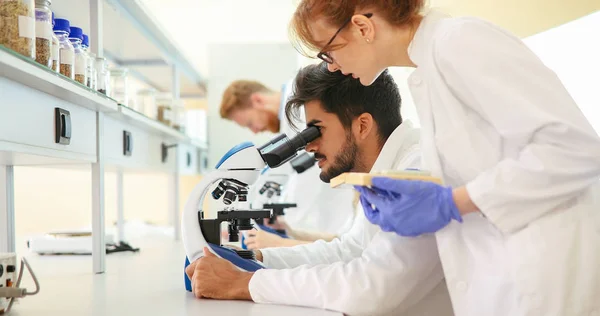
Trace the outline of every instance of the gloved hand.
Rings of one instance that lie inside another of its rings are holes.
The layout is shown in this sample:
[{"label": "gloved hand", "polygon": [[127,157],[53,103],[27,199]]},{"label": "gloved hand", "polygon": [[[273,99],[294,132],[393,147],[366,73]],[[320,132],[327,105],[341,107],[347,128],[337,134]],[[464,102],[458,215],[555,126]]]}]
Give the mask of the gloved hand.
[{"label": "gloved hand", "polygon": [[417,236],[427,233],[434,233],[446,226],[453,219],[462,222],[462,218],[454,202],[451,188],[442,186],[431,182],[410,180],[400,180],[381,177],[373,177],[371,189],[355,185],[356,190],[361,194],[360,200],[366,217],[370,222],[379,226],[386,232],[393,231],[402,236]]}]

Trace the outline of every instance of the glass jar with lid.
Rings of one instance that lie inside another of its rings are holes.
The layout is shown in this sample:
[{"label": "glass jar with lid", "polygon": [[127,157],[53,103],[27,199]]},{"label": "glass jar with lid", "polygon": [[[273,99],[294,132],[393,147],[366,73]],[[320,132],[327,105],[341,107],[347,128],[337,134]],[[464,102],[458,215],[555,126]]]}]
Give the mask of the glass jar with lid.
[{"label": "glass jar with lid", "polygon": [[36,61],[41,64],[48,67],[52,68],[52,53],[53,21],[53,14],[50,8],[51,0],[35,0],[35,32],[36,36],[35,40],[36,50]]},{"label": "glass jar with lid", "polygon": [[128,76],[128,68],[116,68],[110,70],[110,84],[111,98],[115,99],[120,104],[127,106],[129,105]]},{"label": "glass jar with lid", "polygon": [[[51,67],[54,71],[59,72],[60,70],[60,43],[58,38],[54,32],[52,32],[51,55]],[[55,24],[54,12],[53,14],[52,12],[52,28],[54,28]]]},{"label": "glass jar with lid", "polygon": [[107,59],[99,57],[95,58],[95,62],[96,84],[96,89],[97,91],[106,95],[111,96],[110,85],[110,73],[108,69]]},{"label": "glass jar with lid", "polygon": [[35,0],[35,16],[36,50],[36,61],[44,66],[51,67],[52,65],[51,51],[52,47],[52,12],[50,9],[51,0]]},{"label": "glass jar with lid", "polygon": [[24,56],[36,59],[35,42],[35,11],[34,0],[2,0],[0,3],[0,44]]},{"label": "glass jar with lid", "polygon": [[63,75],[72,79],[75,79],[74,64],[75,64],[74,53],[74,48],[69,39],[70,27],[70,22],[65,19],[55,19],[54,32],[58,38],[59,42],[60,49],[59,54],[60,63],[59,68],[59,72]]},{"label": "glass jar with lid", "polygon": [[87,62],[87,56],[84,51],[82,46],[83,36],[83,30],[78,27],[71,26],[70,29],[69,39],[74,47],[74,51],[75,65],[74,63],[75,80],[81,84],[85,85],[87,80],[86,76]]}]

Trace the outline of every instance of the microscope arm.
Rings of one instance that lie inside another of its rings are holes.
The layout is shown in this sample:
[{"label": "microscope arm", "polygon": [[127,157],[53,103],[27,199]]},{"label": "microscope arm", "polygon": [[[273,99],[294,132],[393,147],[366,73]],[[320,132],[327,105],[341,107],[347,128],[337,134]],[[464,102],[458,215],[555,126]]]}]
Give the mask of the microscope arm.
[{"label": "microscope arm", "polygon": [[222,179],[235,179],[247,183],[253,183],[259,175],[260,170],[215,170],[205,176],[195,187],[189,197],[184,207],[181,224],[182,235],[184,236],[183,241],[185,250],[191,263],[203,255],[203,249],[207,243],[198,225],[199,216],[202,209],[205,197],[212,185]]}]

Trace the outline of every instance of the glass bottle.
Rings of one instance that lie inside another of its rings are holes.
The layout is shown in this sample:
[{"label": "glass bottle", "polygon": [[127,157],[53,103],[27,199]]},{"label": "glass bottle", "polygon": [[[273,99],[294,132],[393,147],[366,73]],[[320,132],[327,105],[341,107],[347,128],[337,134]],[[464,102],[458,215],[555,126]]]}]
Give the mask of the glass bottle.
[{"label": "glass bottle", "polygon": [[172,113],[172,127],[177,130],[183,133],[185,133],[185,109],[184,105],[183,100],[174,100],[173,102]]},{"label": "glass bottle", "polygon": [[51,0],[35,0],[35,26],[36,40],[35,38],[36,46],[35,50],[36,52],[36,61],[42,65],[49,67],[52,67],[51,49],[52,41],[52,12],[50,9]]},{"label": "glass bottle", "polygon": [[156,119],[157,114],[156,99],[156,95],[157,91],[151,88],[150,89],[140,90],[137,95],[138,100],[137,102],[140,112],[146,116],[151,118]]},{"label": "glass bottle", "polygon": [[81,28],[71,26],[70,29],[69,39],[74,47],[74,54],[75,62],[74,66],[75,80],[81,84],[86,85],[87,77],[86,79],[87,56],[84,51],[81,45],[83,38],[83,32]]},{"label": "glass bottle", "polygon": [[83,33],[82,47],[85,53],[87,58],[86,69],[86,85],[91,89],[96,90],[96,73],[94,62],[95,64],[96,55],[90,52],[89,47],[89,36]]},{"label": "glass bottle", "polygon": [[[54,32],[52,32],[51,54],[52,63],[51,67],[54,71],[59,72],[60,72],[60,43],[58,38]],[[52,13],[52,27],[56,26],[55,25],[54,13]]]},{"label": "glass bottle", "polygon": [[59,72],[63,75],[72,79],[75,79],[74,64],[75,64],[74,53],[74,48],[69,39],[70,27],[70,22],[65,19],[55,19],[54,32],[58,38],[60,47],[60,53],[59,51],[60,59]]},{"label": "glass bottle", "polygon": [[0,3],[0,44],[24,56],[36,59],[35,42],[35,11],[34,0],[2,0]]},{"label": "glass bottle", "polygon": [[110,82],[111,98],[115,99],[118,103],[125,106],[129,106],[128,76],[128,68],[117,68],[110,70]]},{"label": "glass bottle", "polygon": [[158,96],[156,101],[157,105],[157,120],[165,124],[166,125],[171,126],[173,121],[172,116],[172,108],[173,100],[171,96],[166,94]]},{"label": "glass bottle", "polygon": [[110,78],[110,73],[108,69],[107,59],[99,57],[95,59],[95,72],[97,76],[96,81],[96,87],[97,91],[106,95],[109,96],[111,95]]}]

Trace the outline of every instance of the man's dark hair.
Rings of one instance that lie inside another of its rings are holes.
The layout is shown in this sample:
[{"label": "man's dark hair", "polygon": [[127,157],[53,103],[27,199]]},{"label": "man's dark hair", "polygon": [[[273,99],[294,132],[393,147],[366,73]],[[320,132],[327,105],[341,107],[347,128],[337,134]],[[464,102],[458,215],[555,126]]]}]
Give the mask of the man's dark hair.
[{"label": "man's dark hair", "polygon": [[317,65],[310,65],[300,70],[295,78],[293,94],[288,100],[285,109],[287,120],[295,127],[294,121],[299,119],[300,108],[310,101],[319,101],[326,112],[335,114],[346,130],[350,130],[353,119],[364,113],[371,114],[379,130],[379,138],[383,143],[402,122],[402,118],[400,113],[401,97],[398,88],[387,69],[383,72],[371,86],[363,86],[358,79],[343,74],[339,71],[333,72],[328,71],[326,64],[323,62]]}]

